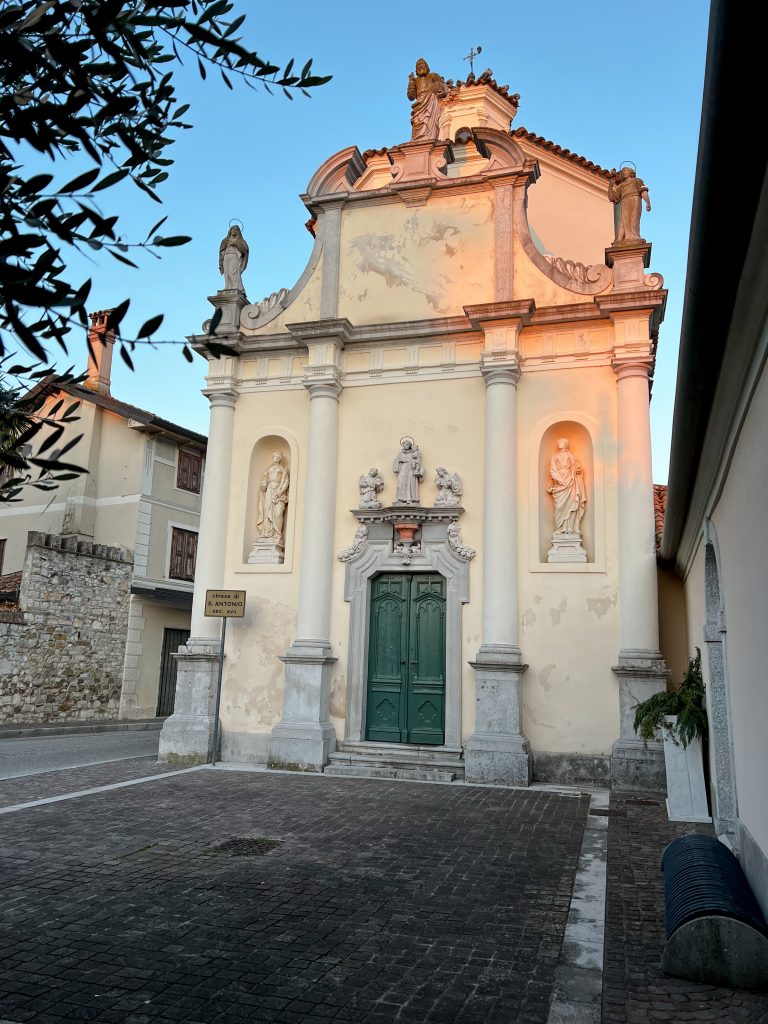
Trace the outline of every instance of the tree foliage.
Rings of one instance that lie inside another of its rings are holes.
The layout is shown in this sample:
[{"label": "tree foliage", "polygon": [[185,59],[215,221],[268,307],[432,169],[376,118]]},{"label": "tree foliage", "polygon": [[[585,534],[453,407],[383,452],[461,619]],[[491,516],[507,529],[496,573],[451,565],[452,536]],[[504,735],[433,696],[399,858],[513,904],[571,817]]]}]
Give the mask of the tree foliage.
[{"label": "tree foliage", "polygon": [[[189,106],[177,100],[173,69],[187,57],[195,61],[201,77],[217,72],[230,89],[234,77],[251,86],[277,87],[290,97],[294,90],[307,91],[329,80],[313,74],[310,59],[299,72],[291,59],[283,69],[252,51],[243,42],[244,13],[233,17],[234,4],[225,0],[179,0],[169,3],[146,0],[7,0],[0,4],[0,36],[3,46],[0,79],[0,355],[18,343],[43,362],[50,342],[66,352],[66,338],[73,326],[87,327],[85,308],[91,282],[74,285],[66,277],[66,250],[99,251],[133,267],[130,248],[156,249],[186,243],[188,237],[159,235],[165,219],[158,220],[145,238],[128,243],[118,233],[118,218],[101,212],[102,193],[127,178],[146,195],[159,202],[158,188],[168,177],[172,159],[167,155],[175,133],[191,126],[183,119]],[[76,154],[85,161],[86,169],[66,181],[57,174],[58,166]],[[50,172],[27,173],[30,149],[54,162]],[[148,321],[138,336],[149,336],[160,324],[159,316]],[[127,305],[118,306],[109,327],[118,329]]]},{"label": "tree foliage", "polygon": [[[305,93],[329,80],[313,73],[311,59],[298,71],[292,59],[282,68],[251,50],[244,41],[245,16],[226,0],[0,0],[0,357],[25,348],[40,364],[33,376],[72,381],[69,372],[56,378],[50,362],[67,349],[68,334],[87,332],[86,306],[92,282],[71,282],[66,263],[73,253],[101,254],[133,267],[135,250],[157,251],[189,242],[188,236],[160,234],[166,218],[160,218],[143,238],[127,240],[119,232],[118,217],[103,210],[108,190],[128,180],[150,199],[161,203],[158,189],[168,177],[173,161],[167,153],[177,133],[190,127],[185,118],[189,106],[177,98],[174,71],[189,58],[203,79],[217,73],[230,90],[235,79],[246,86]],[[40,407],[29,407],[22,389],[9,382],[15,368],[0,366],[0,468],[6,467],[0,502],[34,468],[42,473],[41,485],[70,470],[36,464],[22,453],[41,428]],[[131,368],[130,351],[137,342],[151,340],[163,321],[161,313],[149,318],[131,339],[119,334],[130,301],[125,300],[114,307],[107,325],[118,336],[117,349]],[[229,351],[212,337],[208,347],[213,356]]]}]

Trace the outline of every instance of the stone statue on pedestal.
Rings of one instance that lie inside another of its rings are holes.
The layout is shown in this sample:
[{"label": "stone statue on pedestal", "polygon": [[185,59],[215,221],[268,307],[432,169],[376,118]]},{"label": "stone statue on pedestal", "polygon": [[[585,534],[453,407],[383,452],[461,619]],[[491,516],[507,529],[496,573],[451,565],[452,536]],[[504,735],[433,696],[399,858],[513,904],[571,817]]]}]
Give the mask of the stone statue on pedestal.
[{"label": "stone statue on pedestal", "polygon": [[248,265],[249,248],[242,235],[241,229],[237,225],[233,225],[229,230],[226,237],[221,242],[219,252],[219,272],[224,275],[224,290],[230,290],[244,292],[242,280],[242,274]]},{"label": "stone statue on pedestal", "polygon": [[647,212],[651,210],[648,188],[632,168],[623,167],[609,186],[609,199],[619,207],[617,230],[613,245],[644,241],[640,234],[640,222],[642,210],[642,201],[644,197]]},{"label": "stone statue on pedestal", "polygon": [[260,486],[258,502],[257,527],[258,537],[252,548],[248,559],[249,563],[282,563],[284,559],[284,549],[283,530],[285,513],[288,502],[290,479],[288,470],[283,464],[283,455],[276,451],[272,456],[272,461],[265,471]]},{"label": "stone statue on pedestal", "polygon": [[431,72],[425,58],[419,58],[416,63],[415,72],[409,75],[407,91],[408,99],[412,101],[411,121],[412,125],[412,142],[436,141],[438,137],[440,110],[439,99],[448,95],[448,88],[443,78],[438,74]]},{"label": "stone statue on pedestal", "polygon": [[553,499],[555,529],[548,558],[548,562],[586,562],[586,553],[582,547],[580,525],[585,512],[587,497],[582,467],[570,450],[569,439],[560,437],[557,442],[557,447],[551,459],[549,468],[550,482],[546,489]]},{"label": "stone statue on pedestal", "polygon": [[363,474],[359,479],[359,486],[360,494],[359,507],[364,508],[377,509],[381,508],[381,503],[378,498],[379,493],[384,489],[384,482],[377,467],[372,467],[367,474]]},{"label": "stone statue on pedestal", "polygon": [[401,450],[395,458],[393,464],[393,470],[398,477],[396,499],[396,504],[419,504],[419,484],[423,477],[423,471],[420,451],[414,440],[407,436],[401,439]]},{"label": "stone statue on pedestal", "polygon": [[459,506],[461,497],[463,493],[462,483],[457,473],[449,474],[447,470],[443,467],[437,467],[435,482],[438,491],[435,503],[435,507],[448,507]]}]

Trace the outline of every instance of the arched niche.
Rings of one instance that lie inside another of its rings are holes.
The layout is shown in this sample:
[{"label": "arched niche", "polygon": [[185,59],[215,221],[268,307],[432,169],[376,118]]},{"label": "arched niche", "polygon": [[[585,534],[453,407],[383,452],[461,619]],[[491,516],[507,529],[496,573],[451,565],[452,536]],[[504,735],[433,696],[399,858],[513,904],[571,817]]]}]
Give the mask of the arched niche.
[{"label": "arched niche", "polygon": [[586,565],[595,564],[596,536],[595,461],[592,440],[589,431],[585,425],[575,420],[564,419],[551,424],[542,434],[539,447],[537,471],[538,521],[538,559],[540,563],[547,563],[554,527],[554,502],[547,489],[550,483],[550,464],[560,438],[567,438],[571,452],[581,465],[587,498],[585,512],[581,522],[582,546],[587,554]]},{"label": "arched niche", "polygon": [[[298,492],[298,449],[294,436],[279,427],[260,435],[253,444],[245,471],[247,475],[247,482],[242,531],[242,541],[240,570],[258,572],[282,572],[291,571],[292,565],[295,516]],[[290,477],[287,508],[285,514],[283,535],[284,545],[284,561],[279,564],[249,564],[248,559],[253,545],[259,535],[257,525],[260,486],[274,453],[279,453]]]}]

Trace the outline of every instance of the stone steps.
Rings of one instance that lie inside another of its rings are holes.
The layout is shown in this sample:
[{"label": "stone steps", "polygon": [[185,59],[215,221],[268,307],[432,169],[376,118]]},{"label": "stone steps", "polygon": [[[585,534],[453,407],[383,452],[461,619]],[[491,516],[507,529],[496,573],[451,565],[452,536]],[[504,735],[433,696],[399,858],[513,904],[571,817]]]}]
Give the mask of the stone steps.
[{"label": "stone steps", "polygon": [[415,781],[426,781],[444,783],[452,783],[456,778],[455,772],[428,767],[403,767],[357,764],[343,764],[329,763],[324,769],[324,774],[333,777],[349,777],[387,779],[395,779]]},{"label": "stone steps", "polygon": [[464,766],[460,751],[403,744],[356,743],[344,742],[337,751],[330,754],[324,773],[335,776],[354,776],[358,777],[410,779],[416,781],[431,781],[448,783],[464,777]]}]

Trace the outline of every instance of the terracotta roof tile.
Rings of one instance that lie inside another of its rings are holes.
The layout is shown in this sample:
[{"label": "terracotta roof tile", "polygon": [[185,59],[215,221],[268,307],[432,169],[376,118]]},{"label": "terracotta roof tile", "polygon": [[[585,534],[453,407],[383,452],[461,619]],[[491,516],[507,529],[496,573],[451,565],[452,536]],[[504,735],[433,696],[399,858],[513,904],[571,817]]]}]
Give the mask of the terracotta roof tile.
[{"label": "terracotta roof tile", "polygon": [[487,85],[502,96],[511,102],[515,107],[519,106],[520,93],[509,94],[509,85],[500,85],[493,77],[493,73],[491,69],[487,69],[476,77],[473,73],[469,74],[465,80],[458,80],[454,82],[451,80],[446,80],[446,84],[451,90],[469,86]]},{"label": "terracotta roof tile", "polygon": [[615,169],[608,170],[582,156],[560,146],[548,139],[529,131],[523,127],[510,130],[511,136],[525,139],[546,150],[564,158],[599,176],[609,179],[617,173]]}]

